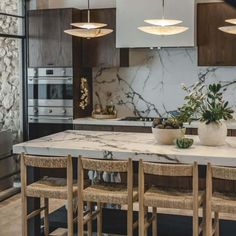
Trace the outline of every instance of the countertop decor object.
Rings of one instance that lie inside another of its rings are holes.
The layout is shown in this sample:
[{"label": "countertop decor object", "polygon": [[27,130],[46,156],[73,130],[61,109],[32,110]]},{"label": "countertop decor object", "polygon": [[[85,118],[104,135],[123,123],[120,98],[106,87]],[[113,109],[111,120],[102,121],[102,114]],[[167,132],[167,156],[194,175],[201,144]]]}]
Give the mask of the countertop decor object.
[{"label": "countertop decor object", "polygon": [[181,139],[176,139],[176,143],[175,141],[177,147],[181,149],[187,149],[191,147],[193,145],[194,141],[193,139],[187,138],[179,138]]},{"label": "countertop decor object", "polygon": [[224,145],[226,140],[227,132],[227,127],[225,121],[233,119],[233,114],[234,112],[229,105],[228,101],[224,101],[223,96],[223,89],[221,84],[210,84],[207,88],[202,104],[200,105],[201,115],[198,131],[200,141],[204,145],[213,146],[217,146]]},{"label": "countertop decor object", "polygon": [[171,118],[165,119],[158,118],[153,121],[153,123],[152,132],[154,136],[156,141],[158,144],[167,145],[174,145],[174,141],[177,139],[184,137],[186,130],[187,129],[183,128],[183,124],[179,122],[176,118],[172,117]]},{"label": "countertop decor object", "polygon": [[88,20],[87,22],[71,23],[71,26],[77,27],[80,29],[73,29],[65,30],[64,32],[73,36],[75,36],[88,39],[100,37],[104,36],[113,32],[113,30],[112,29],[102,28],[108,25],[107,24],[92,22],[90,22],[90,0],[88,0]]},{"label": "countertop decor object", "polygon": [[175,26],[177,25],[181,23],[182,23],[182,21],[174,19],[166,19],[165,16],[165,0],[162,0],[162,10],[163,10],[161,19],[147,19],[143,21],[145,22],[152,25],[153,26],[144,26],[138,27],[138,29],[146,33],[157,35],[167,36],[169,35],[173,35],[177,34],[182,33],[188,30],[188,27],[180,26]]}]

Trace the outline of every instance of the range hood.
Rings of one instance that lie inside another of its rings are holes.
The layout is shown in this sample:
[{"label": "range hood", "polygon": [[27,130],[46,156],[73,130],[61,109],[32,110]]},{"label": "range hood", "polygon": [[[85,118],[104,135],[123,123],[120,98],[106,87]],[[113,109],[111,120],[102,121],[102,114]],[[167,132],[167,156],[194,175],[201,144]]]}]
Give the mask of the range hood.
[{"label": "range hood", "polygon": [[117,23],[116,44],[117,48],[135,48],[170,47],[193,47],[196,45],[195,40],[195,25],[196,21],[195,18],[196,5],[195,0],[166,0],[165,4],[166,6],[165,10],[165,14],[166,18],[177,19],[183,21],[184,26],[188,27],[189,30],[181,34],[169,36],[159,36],[147,34],[138,30],[138,27],[145,25],[144,20],[154,18],[160,18],[162,15],[162,0],[150,0],[146,1],[140,0],[120,0],[116,2],[117,8]]}]

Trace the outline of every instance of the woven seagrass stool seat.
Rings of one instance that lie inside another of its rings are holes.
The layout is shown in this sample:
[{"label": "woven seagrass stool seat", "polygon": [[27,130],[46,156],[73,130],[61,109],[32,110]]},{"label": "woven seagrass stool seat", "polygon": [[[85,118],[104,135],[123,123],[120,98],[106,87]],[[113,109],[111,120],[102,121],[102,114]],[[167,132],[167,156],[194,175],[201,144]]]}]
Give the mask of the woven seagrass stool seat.
[{"label": "woven seagrass stool seat", "polygon": [[[204,219],[199,227],[199,214],[198,212],[204,201],[205,193],[198,191],[198,167],[195,162],[194,165],[168,164],[162,164],[143,162],[141,159],[139,162],[139,236],[144,236],[147,234],[147,230],[150,225],[152,225],[152,235],[157,236],[157,208],[169,208],[176,209],[193,210],[193,236],[197,236],[202,233]],[[145,191],[145,174],[150,175],[162,176],[171,177],[192,177],[193,186],[191,190],[186,190],[170,188],[161,188],[156,186],[152,186]],[[148,212],[148,207],[152,207],[152,217],[148,219],[147,210]]]},{"label": "woven seagrass stool seat", "polygon": [[[92,234],[92,221],[97,218],[97,235],[102,236],[102,212],[103,204],[107,203],[109,204],[128,205],[127,215],[127,236],[133,236],[133,229],[137,227],[138,222],[133,223],[133,202],[138,199],[138,192],[137,188],[133,188],[133,165],[131,159],[127,161],[103,160],[97,160],[86,158],[79,157],[78,166],[78,196],[82,196],[82,198],[79,198],[78,211],[78,236],[84,235],[84,230],[83,225],[88,222],[88,235],[91,236]],[[115,183],[100,183],[85,187],[83,181],[84,170],[92,170],[96,171],[101,172],[127,173],[127,184]],[[84,202],[87,202],[88,210],[88,214],[84,216],[81,211],[83,207]],[[92,203],[97,203],[97,209],[93,211]]]}]

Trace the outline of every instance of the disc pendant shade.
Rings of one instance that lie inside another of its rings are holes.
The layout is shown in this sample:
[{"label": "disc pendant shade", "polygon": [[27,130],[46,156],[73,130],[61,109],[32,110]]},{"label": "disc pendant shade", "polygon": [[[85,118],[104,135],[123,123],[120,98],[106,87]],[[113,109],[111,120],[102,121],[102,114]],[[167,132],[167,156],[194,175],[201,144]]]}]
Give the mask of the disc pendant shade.
[{"label": "disc pendant shade", "polygon": [[182,33],[188,30],[188,27],[180,26],[175,26],[183,22],[181,20],[171,19],[165,19],[165,0],[162,0],[162,8],[163,12],[162,17],[161,19],[147,19],[143,21],[145,22],[152,25],[153,26],[144,26],[138,27],[138,29],[146,33],[152,34],[155,35],[164,36],[173,35],[177,34]]},{"label": "disc pendant shade", "polygon": [[187,27],[177,26],[145,26],[143,27],[139,27],[138,29],[146,33],[152,34],[155,35],[160,35],[164,36],[173,35],[177,34],[182,33],[188,30],[188,28]]},{"label": "disc pendant shade", "polygon": [[109,29],[71,29],[69,30],[65,30],[64,32],[70,35],[79,37],[84,38],[90,39],[91,38],[96,38],[104,36],[113,32],[113,30]]},{"label": "disc pendant shade", "polygon": [[236,24],[236,19],[230,19],[226,20],[226,22],[232,24]]},{"label": "disc pendant shade", "polygon": [[226,33],[231,34],[236,34],[236,26],[226,26],[222,27],[219,27],[219,31],[220,30]]},{"label": "disc pendant shade", "polygon": [[80,29],[73,29],[65,30],[64,32],[70,35],[78,37],[90,39],[92,38],[96,38],[104,36],[113,32],[113,30],[104,28],[102,28],[108,25],[103,23],[90,22],[90,0],[88,0],[88,21],[86,22],[71,23],[71,27],[72,26],[79,28]]},{"label": "disc pendant shade", "polygon": [[176,25],[181,23],[183,22],[179,20],[167,19],[148,19],[143,21],[145,22],[152,25],[161,26],[171,26]]},{"label": "disc pendant shade", "polygon": [[218,29],[223,32],[230,34],[232,34],[236,35],[236,19],[228,19],[224,21],[231,24],[235,24],[232,26],[227,26],[219,27]]}]

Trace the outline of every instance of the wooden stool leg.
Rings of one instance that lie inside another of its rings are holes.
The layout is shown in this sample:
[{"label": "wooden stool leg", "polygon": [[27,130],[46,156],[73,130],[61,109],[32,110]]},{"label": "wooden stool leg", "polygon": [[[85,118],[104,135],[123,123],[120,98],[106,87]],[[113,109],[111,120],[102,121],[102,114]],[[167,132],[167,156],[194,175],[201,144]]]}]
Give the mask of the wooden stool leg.
[{"label": "wooden stool leg", "polygon": [[87,210],[89,210],[89,214],[88,212],[90,219],[87,225],[88,229],[88,236],[92,236],[92,217],[91,219],[92,213],[92,204],[93,203],[89,202],[87,204]]},{"label": "wooden stool leg", "polygon": [[198,204],[196,203],[193,204],[197,204],[196,205],[193,210],[193,217],[192,221],[193,227],[193,236],[198,236],[199,234],[199,221],[198,208]]},{"label": "wooden stool leg", "polygon": [[157,236],[157,208],[155,207],[153,207],[153,211],[152,214],[154,218],[153,217],[152,228],[152,234],[153,236]]},{"label": "wooden stool leg", "polygon": [[[146,224],[148,220],[148,207],[144,207],[145,221],[144,220],[145,224]],[[147,236],[148,234],[148,228],[146,228],[144,232],[144,235]]]},{"label": "wooden stool leg", "polygon": [[127,234],[128,236],[132,236],[133,234],[133,201],[132,196],[129,196],[129,198],[132,198],[128,200],[128,204],[127,217]]},{"label": "wooden stool leg", "polygon": [[28,228],[27,219],[27,198],[23,193],[21,199],[22,197],[22,236],[26,236],[28,235],[28,231],[27,226]]},{"label": "wooden stool leg", "polygon": [[68,204],[67,202],[68,207],[67,212],[67,218],[68,232],[68,236],[72,236],[74,235],[73,230],[73,199],[69,199],[68,197]]},{"label": "wooden stool leg", "polygon": [[49,200],[48,198],[44,198],[44,208],[45,206],[44,215],[44,235],[47,236],[49,235],[49,222],[48,218],[49,214]]},{"label": "wooden stool leg", "polygon": [[215,231],[215,236],[219,236],[219,212],[215,212],[215,223],[216,221],[215,228],[216,226]]},{"label": "wooden stool leg", "polygon": [[98,236],[102,236],[102,206],[100,202],[98,202],[97,205],[97,210],[100,211],[100,212],[97,217],[97,234]]},{"label": "wooden stool leg", "polygon": [[26,236],[28,235],[27,222],[27,197],[25,192],[27,183],[27,173],[26,175],[27,170],[24,161],[24,154],[21,154],[21,195],[22,213],[22,236]]}]

